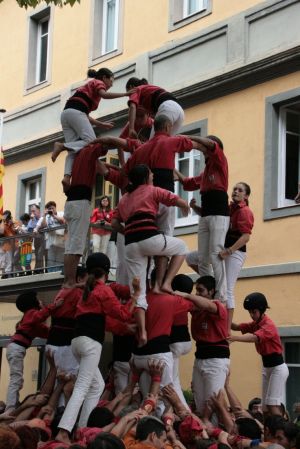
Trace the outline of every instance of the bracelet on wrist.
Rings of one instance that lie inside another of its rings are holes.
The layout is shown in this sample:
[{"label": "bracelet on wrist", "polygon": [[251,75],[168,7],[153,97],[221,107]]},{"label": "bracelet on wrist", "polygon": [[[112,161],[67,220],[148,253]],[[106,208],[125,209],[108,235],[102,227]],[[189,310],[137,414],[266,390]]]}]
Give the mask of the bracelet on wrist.
[{"label": "bracelet on wrist", "polygon": [[153,375],[151,379],[153,383],[154,382],[160,383],[161,381],[161,376],[157,375],[154,375],[154,377]]}]

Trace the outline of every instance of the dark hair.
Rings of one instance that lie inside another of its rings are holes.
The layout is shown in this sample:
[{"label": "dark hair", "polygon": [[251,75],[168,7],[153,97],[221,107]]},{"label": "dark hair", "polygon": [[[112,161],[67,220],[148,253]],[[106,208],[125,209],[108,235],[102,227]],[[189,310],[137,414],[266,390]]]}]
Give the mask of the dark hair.
[{"label": "dark hair", "polygon": [[27,213],[25,213],[21,215],[20,218],[21,221],[29,221],[30,219],[30,215]]},{"label": "dark hair", "polygon": [[253,399],[249,401],[248,406],[248,411],[250,411],[251,412],[254,405],[260,405],[262,403],[261,398],[256,397],[254,398]]},{"label": "dark hair", "polygon": [[98,279],[99,279],[105,275],[107,275],[107,271],[104,269],[100,267],[96,268],[93,268],[90,272],[87,279],[83,292],[83,296],[82,297],[83,301],[86,301],[89,295],[93,290],[95,286],[97,278]]},{"label": "dark hair", "polygon": [[76,271],[76,282],[78,278],[82,278],[87,274],[87,270],[85,266],[79,265],[78,264]]},{"label": "dark hair", "polygon": [[102,204],[101,204],[103,199],[107,199],[108,201],[108,206],[105,207],[105,209],[108,213],[111,209],[111,207],[110,198],[106,195],[102,195],[104,196],[100,197],[99,202],[99,208],[102,208]]},{"label": "dark hair", "polygon": [[165,432],[165,427],[164,423],[157,418],[149,416],[141,419],[138,423],[136,429],[136,439],[140,441],[143,441],[147,439],[148,435],[154,432],[158,438],[159,437],[163,434],[164,430]]},{"label": "dark hair", "polygon": [[125,446],[122,440],[118,437],[111,433],[105,432],[101,432],[92,442],[87,445],[87,449],[125,449]]},{"label": "dark hair", "polygon": [[259,439],[261,438],[261,434],[262,432],[258,424],[254,419],[250,418],[237,418],[235,422],[237,426],[239,435],[245,437],[252,439]]},{"label": "dark hair", "polygon": [[223,150],[223,144],[221,140],[216,136],[212,135],[208,135],[206,138],[211,140],[217,143],[222,150]]},{"label": "dark hair", "polygon": [[46,203],[45,208],[48,209],[48,208],[53,206],[54,207],[56,208],[56,202],[54,201],[50,201]]},{"label": "dark hair", "polygon": [[24,425],[19,427],[18,427],[14,430],[19,437],[21,441],[21,443],[20,448],[25,449],[35,449],[38,447],[39,439],[39,433],[37,429],[29,427],[30,426]]},{"label": "dark hair", "polygon": [[133,168],[129,171],[128,175],[129,183],[127,187],[127,191],[131,193],[132,192],[141,185],[146,184],[149,178],[150,172],[150,170],[148,166],[144,164],[138,164]]},{"label": "dark hair", "polygon": [[16,305],[17,309],[24,313],[25,312],[32,309],[38,309],[40,308],[39,303],[37,297],[37,292],[33,290],[29,290],[29,291],[23,293],[19,295],[16,299]]},{"label": "dark hair", "polygon": [[8,427],[2,426],[0,428],[0,449],[16,449],[20,447],[20,439],[14,430]]},{"label": "dark hair", "polygon": [[104,77],[109,78],[114,76],[113,72],[107,68],[100,68],[98,71],[91,69],[88,70],[87,75],[90,78],[94,78],[99,80],[103,80]]},{"label": "dark hair", "polygon": [[36,204],[32,204],[31,203],[30,208],[32,207],[35,207],[40,210],[40,206],[39,205],[35,203]]},{"label": "dark hair", "polygon": [[192,279],[188,276],[183,274],[177,274],[173,279],[171,286],[174,291],[176,290],[181,291],[187,293],[191,293],[193,289],[193,283]]},{"label": "dark hair", "polygon": [[276,431],[279,430],[283,430],[285,422],[282,416],[276,415],[270,415],[265,417],[264,424],[265,428],[268,428],[269,432],[272,437],[275,437]]},{"label": "dark hair", "polygon": [[88,419],[87,426],[88,427],[97,427],[102,428],[109,424],[113,422],[115,416],[114,415],[112,411],[105,407],[95,407],[91,412]]},{"label": "dark hair", "polygon": [[204,286],[208,291],[215,290],[216,286],[216,282],[214,277],[207,275],[208,276],[203,276],[198,278],[195,283],[204,285]]},{"label": "dark hair", "polygon": [[137,87],[143,85],[147,85],[148,83],[147,79],[143,78],[140,79],[136,77],[131,77],[127,82],[125,88],[126,86],[126,90],[130,90],[132,88]]},{"label": "dark hair", "polygon": [[172,125],[172,122],[169,117],[163,114],[156,116],[154,122],[154,128],[155,132],[163,131],[168,123]]},{"label": "dark hair", "polygon": [[298,434],[299,436],[300,431],[299,427],[295,424],[291,422],[284,422],[283,430],[284,434],[284,435],[287,439],[289,443],[293,442],[293,440],[295,440],[297,436]]},{"label": "dark hair", "polygon": [[10,210],[6,210],[3,212],[3,216],[6,215],[6,219],[12,219],[12,215]]}]

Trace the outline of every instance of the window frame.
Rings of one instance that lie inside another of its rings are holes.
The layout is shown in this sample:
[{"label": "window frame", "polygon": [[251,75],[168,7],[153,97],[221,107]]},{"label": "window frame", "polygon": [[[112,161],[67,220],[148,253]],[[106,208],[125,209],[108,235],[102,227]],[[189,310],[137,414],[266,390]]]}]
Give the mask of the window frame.
[{"label": "window frame", "polygon": [[26,201],[26,195],[27,185],[40,179],[40,209],[43,210],[45,202],[46,184],[46,168],[44,167],[39,169],[28,172],[23,173],[18,175],[17,182],[16,209],[16,216],[18,217],[27,212],[25,208],[28,204]]},{"label": "window frame", "polygon": [[[47,6],[34,9],[34,12],[28,14],[28,27],[27,60],[26,73],[24,89],[24,95],[27,95],[51,84],[52,49],[53,45],[53,17],[54,11],[53,6]],[[40,61],[41,51],[41,43],[40,39],[41,35],[41,24],[46,21],[48,21],[47,55],[46,70],[46,75],[44,80],[39,81],[39,71],[41,66]]]},{"label": "window frame", "polygon": [[300,205],[293,202],[292,200],[282,201],[283,183],[282,168],[282,161],[284,156],[281,151],[283,135],[280,111],[292,104],[300,102],[300,87],[292,90],[288,91],[266,98],[265,119],[265,148],[264,181],[264,221],[268,220],[292,216],[300,215]]},{"label": "window frame", "polygon": [[[104,56],[107,54],[117,50],[118,40],[118,35],[119,11],[119,0],[103,0],[103,8],[102,29],[102,55]],[[114,1],[115,3],[115,7],[114,28],[114,34],[113,38],[114,44],[112,49],[107,51],[106,47],[107,41],[107,34],[108,30],[107,26],[108,16],[108,3]]]},{"label": "window frame", "polygon": [[[89,61],[89,67],[93,66],[119,55],[123,53],[123,27],[124,5],[124,0],[116,0],[115,31],[115,47],[117,48],[107,51],[105,49],[105,42],[104,35],[105,37],[106,22],[103,28],[104,20],[104,10],[107,10],[107,4],[109,0],[93,0],[91,10],[91,25],[92,23],[90,40]],[[101,38],[99,39],[100,34],[101,34]],[[99,34],[99,28],[101,31]]]},{"label": "window frame", "polygon": [[[290,363],[286,361],[286,344],[289,343],[298,343],[300,346],[300,336],[292,335],[294,336],[290,336],[286,335],[288,336],[281,336],[281,342],[282,340],[284,358],[285,362],[288,367],[295,368],[299,368],[299,373],[300,371],[300,360],[299,363]],[[287,383],[286,386],[284,393],[284,404],[286,404],[287,400]],[[292,412],[292,410],[288,411],[291,412]],[[295,400],[295,402],[299,402],[297,401]],[[288,383],[288,378],[287,381]]]},{"label": "window frame", "polygon": [[[39,205],[40,207],[41,201],[41,184],[42,180],[41,176],[37,176],[37,177],[27,180],[25,180],[25,212],[30,213],[27,211],[30,211],[30,207],[35,204]],[[34,198],[30,199],[29,197],[30,191],[30,185],[33,185],[31,184],[36,184],[37,188],[36,189],[37,194]]]},{"label": "window frame", "polygon": [[203,6],[200,10],[186,16],[184,14],[184,9],[186,9],[186,5],[189,0],[184,0],[184,4],[181,0],[169,0],[169,33],[177,29],[187,25],[208,15],[212,13],[212,4],[213,0],[203,0]]},{"label": "window frame", "polygon": [[[50,17],[45,17],[38,21],[37,26],[37,43],[36,64],[36,76],[35,81],[36,85],[42,83],[47,80],[49,56],[49,33]],[[47,34],[47,48],[46,69],[46,74],[45,79],[40,80],[40,74],[42,63],[41,65],[42,55],[42,40],[44,36],[46,36]],[[46,34],[42,34],[42,24],[46,22],[48,22],[48,27],[47,32]]]},{"label": "window frame", "polygon": [[[187,217],[177,218],[177,214],[176,212],[175,225],[175,234],[178,235],[187,233],[188,229],[192,232],[190,233],[197,232],[195,226],[197,227],[199,219],[199,215],[191,215],[191,214]],[[202,119],[204,120],[197,121],[183,127],[180,131],[181,134],[205,136],[207,135],[207,119]],[[202,152],[198,150],[193,149],[189,154],[189,175],[191,175],[190,171],[192,167],[192,162],[195,156],[199,154],[201,159]],[[176,155],[175,163],[175,167],[178,168],[178,155]],[[188,196],[189,200],[193,197],[193,192],[188,192]],[[178,187],[177,181],[175,184],[175,193],[177,194],[179,185]],[[198,174],[194,174],[195,177]]]}]

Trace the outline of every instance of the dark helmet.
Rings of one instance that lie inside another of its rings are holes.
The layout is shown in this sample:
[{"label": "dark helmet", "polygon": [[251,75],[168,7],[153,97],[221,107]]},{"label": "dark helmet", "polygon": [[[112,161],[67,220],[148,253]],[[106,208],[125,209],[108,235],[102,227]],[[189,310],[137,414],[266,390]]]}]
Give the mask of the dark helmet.
[{"label": "dark helmet", "polygon": [[19,295],[16,300],[16,305],[17,309],[24,313],[25,312],[31,309],[37,309],[40,307],[39,302],[37,298],[37,292],[33,290],[31,290],[26,292]]},{"label": "dark helmet", "polygon": [[177,274],[174,278],[172,282],[172,288],[174,291],[176,290],[190,294],[192,292],[194,284],[192,279],[188,276],[183,274]]},{"label": "dark helmet", "polygon": [[109,272],[110,268],[110,259],[103,253],[97,252],[87,257],[86,264],[87,272],[90,274],[93,269],[97,268],[101,268],[107,273]]},{"label": "dark helmet", "polygon": [[265,312],[267,308],[269,308],[266,298],[263,294],[258,292],[254,292],[246,296],[243,306],[247,311],[256,309],[263,313]]}]

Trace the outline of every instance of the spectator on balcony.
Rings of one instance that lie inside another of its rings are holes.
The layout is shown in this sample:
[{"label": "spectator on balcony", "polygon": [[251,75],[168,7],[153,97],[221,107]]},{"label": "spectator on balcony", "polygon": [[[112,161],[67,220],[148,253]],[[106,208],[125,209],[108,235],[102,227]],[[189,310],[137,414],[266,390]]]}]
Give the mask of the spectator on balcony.
[{"label": "spectator on balcony", "polygon": [[37,270],[45,266],[44,260],[45,254],[45,247],[44,234],[35,232],[36,228],[41,216],[40,211],[40,207],[37,203],[30,206],[30,220],[27,228],[29,232],[34,232],[33,244],[35,256],[35,266],[34,268],[36,273],[41,272],[41,270]]},{"label": "spectator on balcony", "polygon": [[91,223],[99,226],[97,227],[92,227],[91,229],[93,245],[93,252],[101,252],[106,254],[109,240],[111,235],[111,231],[104,228],[104,226],[110,226],[113,212],[111,209],[109,197],[105,195],[100,198],[100,202],[99,207],[94,209],[91,218]]},{"label": "spectator on balcony", "polygon": [[47,251],[47,262],[48,272],[58,271],[62,268],[63,264],[64,254],[64,235],[65,231],[63,228],[55,229],[60,226],[66,224],[63,216],[63,212],[57,212],[56,207],[56,203],[53,201],[49,201],[45,206],[45,211],[44,215],[40,218],[34,231],[37,232],[40,230],[45,230],[44,238],[45,240],[45,247]]},{"label": "spectator on balcony", "polygon": [[[1,264],[3,268],[4,272],[1,278],[7,278],[12,276],[14,255],[15,249],[15,241],[12,237],[12,239],[7,239],[3,241],[2,248],[2,259]],[[10,211],[6,210],[3,214],[3,218],[0,223],[0,237],[8,237],[13,236],[17,234],[17,226],[14,222]]]}]

